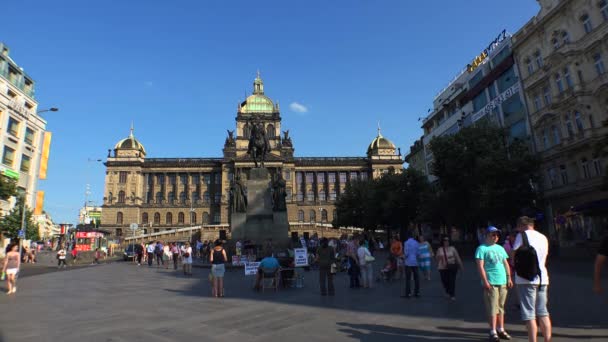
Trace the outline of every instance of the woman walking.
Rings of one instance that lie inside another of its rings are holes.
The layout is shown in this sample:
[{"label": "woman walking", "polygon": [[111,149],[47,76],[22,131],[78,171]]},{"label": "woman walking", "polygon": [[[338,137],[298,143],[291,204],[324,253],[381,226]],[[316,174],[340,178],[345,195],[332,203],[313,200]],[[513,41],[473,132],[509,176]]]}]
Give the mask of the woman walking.
[{"label": "woman walking", "polygon": [[213,288],[212,295],[216,297],[224,297],[223,281],[225,270],[225,263],[227,260],[227,256],[225,251],[220,240],[215,240],[215,247],[211,251],[209,258],[210,262],[212,265],[211,272],[213,276]]},{"label": "woman walking", "polygon": [[422,233],[419,237],[419,243],[418,260],[419,268],[426,280],[431,280],[431,262],[433,255],[433,251],[431,246],[428,241],[426,241],[424,236]]},{"label": "woman walking", "polygon": [[455,300],[455,287],[456,275],[459,269],[462,270],[464,269],[461,259],[456,248],[450,245],[450,239],[446,236],[442,236],[442,246],[438,248],[436,255],[436,260],[438,264],[438,268],[443,286],[447,296],[452,300]]},{"label": "woman walking", "polygon": [[169,267],[169,262],[172,258],[172,254],[170,249],[170,245],[168,243],[164,243],[166,244],[163,247],[163,264],[165,265],[165,269],[168,269]]},{"label": "woman walking", "polygon": [[323,237],[320,241],[320,246],[317,250],[317,256],[316,260],[318,264],[319,269],[319,273],[320,291],[322,296],[331,295],[329,296],[334,296],[335,292],[333,280],[332,265],[336,261],[334,248],[329,246],[328,239]]},{"label": "woman walking", "polygon": [[2,273],[7,275],[6,276],[8,290],[7,294],[15,293],[17,289],[16,284],[16,275],[19,270],[21,261],[20,260],[20,255],[18,251],[18,244],[12,244],[9,248],[4,260],[4,264],[2,269]]},{"label": "woman walking", "polygon": [[174,270],[177,270],[178,268],[178,263],[180,254],[180,250],[177,245],[178,244],[174,242],[171,247],[172,261],[173,259]]},{"label": "woman walking", "polygon": [[365,246],[365,240],[361,239],[359,243],[359,247],[357,251],[358,262],[360,268],[363,285],[364,288],[372,288],[373,271],[372,266],[372,262],[375,260],[368,249]]},{"label": "woman walking", "polygon": [[182,248],[182,261],[183,265],[184,275],[189,276],[187,275],[192,275],[192,265],[193,261],[192,257],[192,249],[189,242],[186,242],[185,246],[183,247]]}]

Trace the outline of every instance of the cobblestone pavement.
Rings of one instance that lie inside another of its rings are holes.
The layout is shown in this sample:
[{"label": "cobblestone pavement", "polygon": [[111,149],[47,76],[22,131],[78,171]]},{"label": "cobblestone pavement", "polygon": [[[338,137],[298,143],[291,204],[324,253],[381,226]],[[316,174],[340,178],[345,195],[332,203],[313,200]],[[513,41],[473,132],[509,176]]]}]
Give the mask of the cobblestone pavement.
[{"label": "cobblestone pavement", "polygon": [[[244,276],[241,269],[226,272],[226,298],[211,298],[207,269],[194,269],[194,277],[186,278],[180,272],[120,262],[20,277],[17,295],[0,295],[0,342],[37,341],[83,341],[90,342],[147,341],[283,341],[487,341],[487,331],[479,281],[473,263],[469,260],[466,271],[458,276],[456,303],[443,298],[437,273],[432,281],[422,281],[422,297],[418,299],[399,298],[402,282],[379,283],[372,289],[347,289],[347,274],[339,274],[335,280],[337,292],[335,297],[320,297],[317,285],[317,271],[305,272],[305,287],[300,289],[290,288],[274,292],[257,293],[250,289],[254,278]],[[560,264],[551,265],[550,309],[555,326],[554,341],[608,341],[608,322],[605,315],[606,297],[597,297],[591,293],[591,264],[582,263],[564,265],[580,271],[560,270]],[[516,340],[525,341],[525,328],[519,321],[518,312],[513,308],[507,312],[507,327]]]}]

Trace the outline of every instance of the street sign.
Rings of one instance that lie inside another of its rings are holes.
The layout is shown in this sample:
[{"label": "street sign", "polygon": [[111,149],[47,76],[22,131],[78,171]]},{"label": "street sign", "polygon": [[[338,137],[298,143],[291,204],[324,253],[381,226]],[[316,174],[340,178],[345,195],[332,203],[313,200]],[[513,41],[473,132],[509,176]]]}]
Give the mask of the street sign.
[{"label": "street sign", "polygon": [[22,229],[18,231],[18,236],[19,238],[23,238],[25,237],[25,233],[23,229]]},{"label": "street sign", "polygon": [[133,230],[137,230],[138,228],[138,224],[136,223],[131,223],[130,225],[130,229]]}]

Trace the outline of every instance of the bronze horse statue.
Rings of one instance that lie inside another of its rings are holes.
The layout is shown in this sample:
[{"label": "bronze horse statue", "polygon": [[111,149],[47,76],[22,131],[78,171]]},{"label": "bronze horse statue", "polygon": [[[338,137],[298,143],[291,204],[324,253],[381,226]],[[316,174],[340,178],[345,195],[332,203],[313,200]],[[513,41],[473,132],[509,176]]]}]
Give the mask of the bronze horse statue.
[{"label": "bronze horse statue", "polygon": [[266,154],[270,151],[270,146],[264,127],[263,123],[259,122],[252,122],[249,142],[248,149],[248,154],[253,158],[256,169],[258,166],[258,162],[260,162],[261,167],[264,167],[264,162]]}]

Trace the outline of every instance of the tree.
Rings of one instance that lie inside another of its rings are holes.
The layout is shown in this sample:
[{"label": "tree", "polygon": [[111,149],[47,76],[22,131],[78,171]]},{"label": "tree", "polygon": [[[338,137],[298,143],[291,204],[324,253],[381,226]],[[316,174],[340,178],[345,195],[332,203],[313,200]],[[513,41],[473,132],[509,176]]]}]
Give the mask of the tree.
[{"label": "tree", "polygon": [[[21,227],[24,200],[24,196],[17,197],[17,202],[12,210],[5,216],[0,219],[0,229],[4,234],[5,237],[12,238],[18,238],[18,232]],[[26,207],[25,216],[26,228],[26,239],[37,241],[39,238],[38,224],[33,221],[32,218],[33,212]]]},{"label": "tree", "polygon": [[504,130],[489,123],[480,124],[464,128],[456,134],[433,138],[430,147],[434,157],[432,172],[438,179],[438,194],[436,202],[441,208],[436,208],[446,223],[459,225],[466,228],[491,223],[496,224],[510,222],[526,208],[531,207],[536,194],[530,184],[536,181],[539,162],[537,158],[531,154],[525,143],[516,139],[510,142]]},{"label": "tree", "polygon": [[3,200],[7,200],[11,197],[16,195],[17,193],[17,188],[15,180],[4,175],[0,175],[0,199]]}]

